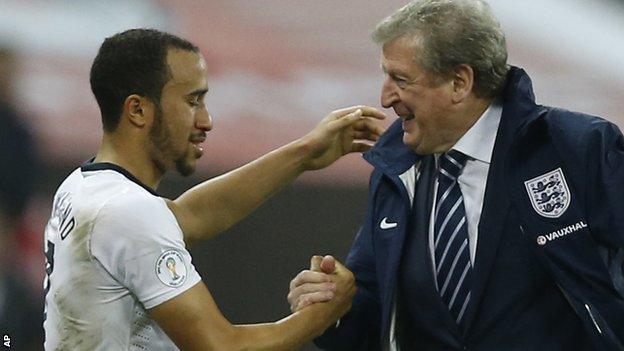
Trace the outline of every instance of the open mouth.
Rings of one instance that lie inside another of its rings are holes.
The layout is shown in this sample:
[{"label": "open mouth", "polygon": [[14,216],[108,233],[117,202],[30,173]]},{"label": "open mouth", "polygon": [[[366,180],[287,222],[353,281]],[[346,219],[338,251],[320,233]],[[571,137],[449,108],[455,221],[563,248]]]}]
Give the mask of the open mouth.
[{"label": "open mouth", "polygon": [[396,115],[400,118],[405,121],[408,121],[414,119],[414,114],[408,109],[404,106],[393,106],[394,111]]}]

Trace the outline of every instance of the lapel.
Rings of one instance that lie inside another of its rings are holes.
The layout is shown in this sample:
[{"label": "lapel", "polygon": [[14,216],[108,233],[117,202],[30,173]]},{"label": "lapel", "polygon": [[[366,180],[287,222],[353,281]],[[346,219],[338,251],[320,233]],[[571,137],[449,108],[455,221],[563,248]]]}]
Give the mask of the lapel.
[{"label": "lapel", "polygon": [[[396,291],[397,276],[398,269],[401,259],[407,233],[405,229],[408,226],[403,222],[403,228],[394,232],[391,236],[380,238],[376,238],[376,254],[379,267],[385,267],[380,269],[381,274],[380,279],[381,285],[380,289],[384,294],[383,299],[388,302],[393,301]],[[409,196],[402,182],[393,176],[392,181],[399,190],[403,199],[401,209],[404,213],[397,218],[406,218],[409,213]],[[390,316],[391,303],[386,303],[387,310],[385,316]]]},{"label": "lapel", "polygon": [[414,236],[415,243],[414,247],[418,248],[417,255],[422,264],[417,265],[417,274],[426,278],[427,283],[423,288],[438,295],[435,286],[435,280],[433,274],[433,269],[429,247],[429,227],[432,203],[433,191],[432,191],[435,178],[435,160],[433,156],[428,156],[422,160],[422,168],[421,177],[416,187],[416,192],[414,202],[412,231]]},{"label": "lapel", "polygon": [[465,333],[469,330],[473,322],[481,300],[499,246],[500,240],[504,233],[506,220],[510,209],[510,202],[505,191],[501,191],[506,188],[504,173],[504,159],[509,149],[511,143],[513,130],[505,125],[508,119],[503,111],[490,166],[488,174],[482,210],[478,228],[478,239],[475,257],[471,297],[466,316]]},{"label": "lapel", "polygon": [[479,306],[482,301],[484,291],[496,257],[500,241],[506,230],[505,225],[511,206],[507,190],[507,181],[505,173],[507,157],[520,129],[543,112],[543,108],[535,105],[533,92],[530,79],[523,70],[516,68],[511,68],[509,75],[510,82],[503,93],[503,110],[493,152],[485,190],[483,206],[478,228],[478,240],[474,266],[473,277],[472,297],[466,313],[466,327],[464,333],[467,334],[475,319]]},{"label": "lapel", "polygon": [[[400,194],[401,202],[392,204],[398,206],[392,210],[402,212],[396,214],[398,219],[405,222],[410,212],[409,197],[405,186],[398,176],[405,172],[420,159],[411,149],[404,144],[402,140],[403,132],[401,119],[397,119],[380,138],[373,149],[363,154],[363,158],[367,161],[384,175],[378,182],[389,180]],[[390,236],[382,237],[381,235],[373,237],[374,243],[380,289],[382,293],[382,300],[387,302],[384,306],[387,311],[383,311],[383,318],[389,317],[391,306],[396,290],[397,274],[405,239],[407,225],[403,224],[403,228],[399,228]],[[379,225],[380,216],[374,214],[375,225]],[[377,183],[376,188],[381,186]]]},{"label": "lapel", "polygon": [[[367,161],[383,174],[375,184],[370,183],[373,190],[372,196],[377,197],[377,189],[382,188],[381,182],[390,182],[398,193],[396,198],[389,204],[384,202],[384,206],[389,206],[393,208],[384,208],[388,213],[392,213],[402,224],[387,235],[374,235],[373,240],[379,285],[382,302],[382,335],[388,336],[392,307],[396,294],[398,271],[406,236],[407,220],[410,213],[410,199],[406,188],[399,176],[405,172],[420,159],[410,148],[403,144],[402,139],[403,133],[401,119],[397,119],[388,129],[377,142],[374,148],[362,155]],[[373,226],[378,226],[382,217],[372,209]]]}]

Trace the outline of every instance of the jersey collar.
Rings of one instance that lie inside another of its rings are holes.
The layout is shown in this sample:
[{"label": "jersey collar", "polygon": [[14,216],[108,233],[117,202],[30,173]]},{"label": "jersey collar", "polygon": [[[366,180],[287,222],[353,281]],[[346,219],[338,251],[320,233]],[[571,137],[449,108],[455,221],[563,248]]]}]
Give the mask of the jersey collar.
[{"label": "jersey collar", "polygon": [[137,184],[155,196],[160,197],[160,196],[155,190],[141,182],[141,181],[125,169],[117,165],[112,163],[104,162],[94,163],[93,160],[95,159],[91,159],[91,160],[81,165],[81,171],[84,172],[96,171],[111,170],[115,171],[121,174],[127,178],[131,181]]}]

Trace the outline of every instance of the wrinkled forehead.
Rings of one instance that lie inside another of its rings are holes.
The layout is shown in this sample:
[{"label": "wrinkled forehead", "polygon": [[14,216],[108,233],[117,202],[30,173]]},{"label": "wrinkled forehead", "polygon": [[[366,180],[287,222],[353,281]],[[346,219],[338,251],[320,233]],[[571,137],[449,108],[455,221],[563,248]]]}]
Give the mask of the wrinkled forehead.
[{"label": "wrinkled forehead", "polygon": [[382,46],[380,62],[382,70],[387,73],[391,71],[400,71],[404,73],[417,69],[417,56],[421,52],[419,43],[412,37],[407,37],[405,36],[386,43]]}]

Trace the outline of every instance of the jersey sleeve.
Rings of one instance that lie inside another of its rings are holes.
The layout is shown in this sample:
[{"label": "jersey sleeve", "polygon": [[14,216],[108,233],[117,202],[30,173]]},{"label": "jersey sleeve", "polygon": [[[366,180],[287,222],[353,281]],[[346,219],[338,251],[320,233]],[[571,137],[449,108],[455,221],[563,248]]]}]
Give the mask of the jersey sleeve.
[{"label": "jersey sleeve", "polygon": [[119,199],[112,199],[102,207],[94,220],[90,246],[92,255],[114,279],[133,293],[146,309],[152,308],[182,293],[199,282],[201,278],[192,263],[190,255],[184,244],[182,232],[175,218],[162,199],[138,195],[126,194]]}]

